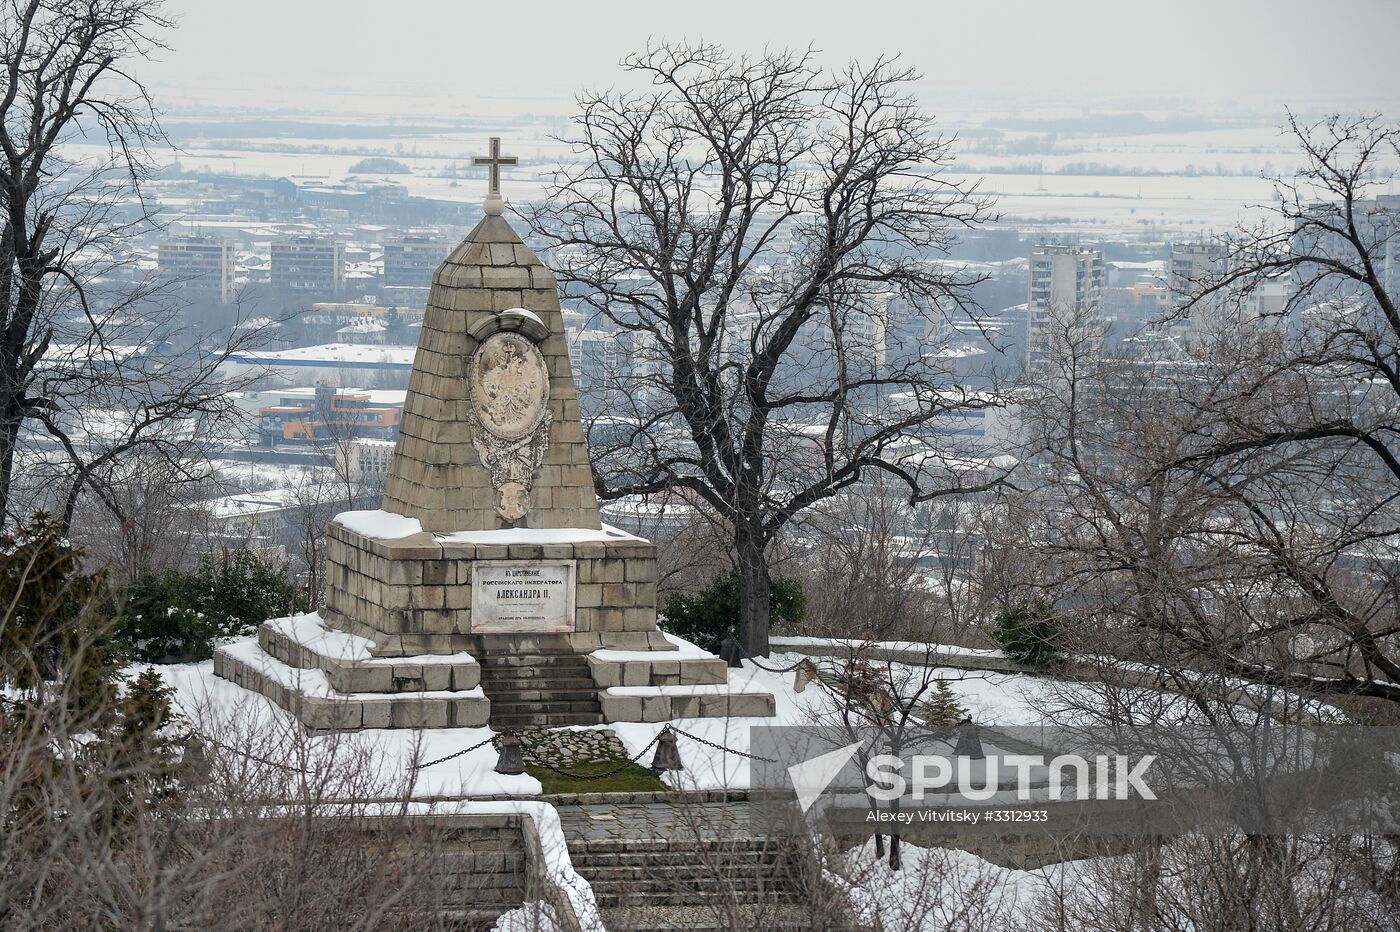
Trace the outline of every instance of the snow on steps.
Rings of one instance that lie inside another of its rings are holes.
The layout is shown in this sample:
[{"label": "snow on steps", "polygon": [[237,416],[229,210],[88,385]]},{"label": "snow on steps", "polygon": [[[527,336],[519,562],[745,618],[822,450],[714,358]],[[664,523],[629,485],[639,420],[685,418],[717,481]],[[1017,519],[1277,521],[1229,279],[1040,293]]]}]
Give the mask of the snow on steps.
[{"label": "snow on steps", "polygon": [[713,684],[611,687],[600,694],[604,717],[608,722],[663,722],[677,719],[771,717],[776,714],[776,702],[772,694],[751,683],[728,683]]},{"label": "snow on steps", "polygon": [[463,690],[473,689],[480,684],[480,668],[473,656],[465,652],[443,655],[422,655],[406,657],[373,657],[374,641],[328,627],[317,613],[308,613],[264,622],[258,632],[258,642],[265,652],[289,666],[304,669],[319,669],[325,673],[333,689],[343,693],[376,693]]},{"label": "snow on steps", "polygon": [[293,667],[269,653],[259,642],[250,638],[219,647],[214,654],[214,674],[260,694],[292,713],[312,731],[347,730],[370,728],[482,727],[489,721],[490,703],[478,685],[468,689],[448,689],[387,692],[344,692],[334,687],[326,672],[317,666]]}]

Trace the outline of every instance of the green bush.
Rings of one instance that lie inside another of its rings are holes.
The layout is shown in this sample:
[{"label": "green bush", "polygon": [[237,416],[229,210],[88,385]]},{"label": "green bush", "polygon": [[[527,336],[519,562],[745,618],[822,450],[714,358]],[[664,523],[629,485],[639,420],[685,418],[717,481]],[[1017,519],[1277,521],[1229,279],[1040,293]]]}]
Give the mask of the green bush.
[{"label": "green bush", "polygon": [[128,590],[126,603],[118,622],[117,637],[133,659],[148,663],[191,662],[210,658],[217,638],[251,633],[262,620],[306,610],[305,598],[286,576],[285,568],[265,561],[246,549],[237,549],[216,558],[204,558],[194,573],[171,570],[142,580]]},{"label": "green bush", "polygon": [[73,547],[63,538],[60,521],[42,512],[36,514],[26,523],[0,538],[0,681],[26,691],[34,690],[67,674],[78,678],[71,698],[80,704],[100,705],[107,697],[108,681],[115,668],[109,637],[110,624],[105,577],[101,572],[90,574],[82,572],[83,551]]},{"label": "green bush", "polygon": [[[717,578],[699,594],[673,593],[667,597],[659,625],[663,630],[676,635],[712,652],[717,652],[725,636],[736,633],[740,615],[739,586],[737,574],[731,573]],[[779,578],[772,581],[769,601],[771,626],[793,625],[805,618],[806,602],[799,580],[793,578]]]},{"label": "green bush", "polygon": [[1034,599],[1017,605],[998,614],[994,620],[991,635],[1009,659],[1035,669],[1050,669],[1056,667],[1065,659],[1064,640],[1065,635],[1063,619],[1045,599]]},{"label": "green bush", "polygon": [[929,726],[942,727],[956,725],[968,717],[968,710],[959,702],[956,694],[946,680],[939,678],[933,682],[927,695],[915,710],[915,714]]}]

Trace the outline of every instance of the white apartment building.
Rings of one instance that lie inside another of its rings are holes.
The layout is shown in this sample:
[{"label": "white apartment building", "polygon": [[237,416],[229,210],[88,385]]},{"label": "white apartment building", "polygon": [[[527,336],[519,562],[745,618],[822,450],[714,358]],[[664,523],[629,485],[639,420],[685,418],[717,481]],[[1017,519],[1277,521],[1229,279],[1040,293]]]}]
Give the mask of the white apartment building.
[{"label": "white apartment building", "polygon": [[1094,320],[1101,314],[1105,277],[1105,259],[1103,251],[1079,246],[1059,245],[1040,245],[1033,249],[1029,263],[1029,298],[1027,308],[1027,370],[1032,373],[1044,372],[1053,353],[1072,325]]},{"label": "white apartment building", "polygon": [[188,291],[205,293],[223,303],[228,303],[233,295],[235,265],[233,244],[213,237],[195,234],[173,236],[160,242],[157,248],[157,267],[161,281]]}]

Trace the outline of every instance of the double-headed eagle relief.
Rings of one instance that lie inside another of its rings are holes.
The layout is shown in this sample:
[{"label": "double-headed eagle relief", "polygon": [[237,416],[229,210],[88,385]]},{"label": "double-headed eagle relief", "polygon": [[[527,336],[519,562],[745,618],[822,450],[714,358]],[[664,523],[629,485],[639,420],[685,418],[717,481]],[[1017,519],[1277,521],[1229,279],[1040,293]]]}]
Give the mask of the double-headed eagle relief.
[{"label": "double-headed eagle relief", "polygon": [[552,419],[548,406],[550,389],[549,373],[543,357],[536,345],[523,335],[513,332],[497,332],[484,339],[469,363],[472,441],[479,457],[489,471],[496,494],[496,512],[512,524],[520,521],[529,510],[529,495],[534,476],[543,461],[549,442],[549,430]]}]

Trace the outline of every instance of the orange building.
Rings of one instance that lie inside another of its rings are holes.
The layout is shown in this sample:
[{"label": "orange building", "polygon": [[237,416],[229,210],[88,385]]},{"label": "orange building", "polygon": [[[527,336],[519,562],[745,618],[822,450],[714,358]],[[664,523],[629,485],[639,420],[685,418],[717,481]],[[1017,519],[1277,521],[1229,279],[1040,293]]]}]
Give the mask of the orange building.
[{"label": "orange building", "polygon": [[392,440],[397,438],[404,404],[402,391],[340,390],[334,382],[322,381],[312,390],[288,390],[276,405],[258,408],[259,438],[262,445],[272,447],[284,444],[313,444],[362,438]]}]

